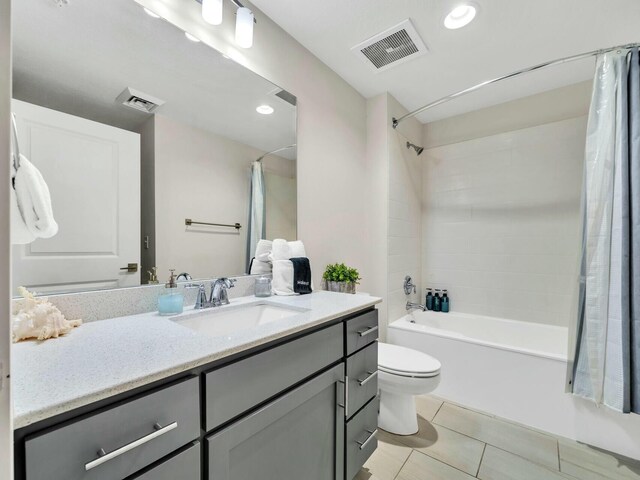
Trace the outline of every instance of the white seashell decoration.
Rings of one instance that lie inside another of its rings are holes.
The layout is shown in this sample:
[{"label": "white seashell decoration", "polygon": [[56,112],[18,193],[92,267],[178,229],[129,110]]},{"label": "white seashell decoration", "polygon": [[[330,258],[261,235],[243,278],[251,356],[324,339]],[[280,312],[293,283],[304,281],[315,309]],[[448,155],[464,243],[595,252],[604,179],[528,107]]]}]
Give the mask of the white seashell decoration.
[{"label": "white seashell decoration", "polygon": [[24,299],[21,307],[17,314],[13,315],[12,322],[12,337],[14,343],[26,339],[35,338],[41,341],[50,338],[56,338],[69,332],[74,328],[82,325],[82,320],[67,320],[57,307],[52,304],[45,298],[38,298],[24,287],[19,287],[18,292]]}]

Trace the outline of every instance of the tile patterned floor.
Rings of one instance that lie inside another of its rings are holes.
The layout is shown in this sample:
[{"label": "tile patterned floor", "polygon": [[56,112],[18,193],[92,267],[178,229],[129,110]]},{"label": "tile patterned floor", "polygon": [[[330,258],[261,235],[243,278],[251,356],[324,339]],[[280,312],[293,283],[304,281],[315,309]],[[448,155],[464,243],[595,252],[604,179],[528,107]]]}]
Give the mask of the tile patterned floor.
[{"label": "tile patterned floor", "polygon": [[381,431],[377,450],[354,480],[468,480],[472,479],[493,480],[640,480],[640,462],[618,457],[600,450],[524,427],[520,425],[452,404],[430,396],[416,398],[419,417],[419,432],[411,436],[397,436]]}]

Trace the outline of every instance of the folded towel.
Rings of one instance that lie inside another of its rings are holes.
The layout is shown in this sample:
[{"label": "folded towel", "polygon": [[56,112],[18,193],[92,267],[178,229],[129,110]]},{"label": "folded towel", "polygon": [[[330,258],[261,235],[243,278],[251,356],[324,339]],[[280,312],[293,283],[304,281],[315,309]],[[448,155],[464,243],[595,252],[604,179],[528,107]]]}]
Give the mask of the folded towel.
[{"label": "folded towel", "polygon": [[295,293],[303,295],[312,293],[311,278],[311,271],[309,259],[305,257],[295,257],[290,259],[293,267],[293,289]]},{"label": "folded towel", "polygon": [[293,283],[293,263],[289,260],[273,260],[273,274],[272,285],[273,293],[277,295],[286,296],[295,295]]},{"label": "folded towel", "polygon": [[[10,191],[11,221],[11,244],[18,245],[28,244],[34,241],[36,238],[29,230],[26,225],[21,212],[18,207],[17,199],[15,189],[12,187]],[[16,173],[14,168],[12,168],[12,184]]]},{"label": "folded towel", "polygon": [[252,259],[249,271],[251,275],[258,274],[267,274],[272,272],[272,266],[269,258],[272,248],[272,242],[268,240],[259,240],[259,241],[256,247],[256,252],[254,258]]},{"label": "folded towel", "polygon": [[15,188],[17,199],[17,205],[21,213],[27,228],[36,238],[49,238],[55,235],[58,231],[58,226],[54,219],[52,210],[50,193],[47,185],[38,169],[23,155],[20,155],[20,165],[15,177]]}]

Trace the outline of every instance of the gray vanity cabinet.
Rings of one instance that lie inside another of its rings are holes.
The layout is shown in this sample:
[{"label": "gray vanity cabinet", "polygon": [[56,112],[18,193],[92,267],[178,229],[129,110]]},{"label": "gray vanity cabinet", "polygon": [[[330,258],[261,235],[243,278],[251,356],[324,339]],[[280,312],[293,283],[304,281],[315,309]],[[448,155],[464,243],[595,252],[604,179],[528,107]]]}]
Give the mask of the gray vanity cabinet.
[{"label": "gray vanity cabinet", "polygon": [[344,369],[342,365],[338,365],[298,387],[255,412],[241,419],[206,439],[206,447],[208,454],[208,480],[284,480],[288,479],[323,480],[340,480],[344,478],[343,465],[344,443],[344,414],[339,406],[342,397]]},{"label": "gray vanity cabinet", "polygon": [[188,372],[126,394],[24,428],[16,432],[16,480],[351,480],[376,448],[375,432],[377,420],[377,310],[368,309],[254,349],[244,353],[194,368]]}]

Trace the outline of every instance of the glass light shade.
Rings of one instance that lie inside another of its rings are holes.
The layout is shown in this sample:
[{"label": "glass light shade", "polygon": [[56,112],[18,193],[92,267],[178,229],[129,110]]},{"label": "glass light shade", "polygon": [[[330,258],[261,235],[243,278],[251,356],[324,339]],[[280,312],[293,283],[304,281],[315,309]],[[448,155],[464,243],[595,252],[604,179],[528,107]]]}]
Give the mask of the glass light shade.
[{"label": "glass light shade", "polygon": [[254,14],[248,8],[242,7],[237,10],[235,41],[238,46],[244,48],[251,48],[253,43]]},{"label": "glass light shade", "polygon": [[212,25],[221,25],[223,18],[223,0],[202,0],[202,16],[205,22]]},{"label": "glass light shade", "polygon": [[461,28],[465,26],[471,22],[476,16],[477,10],[473,5],[467,5],[461,5],[453,9],[446,17],[444,22],[445,27],[449,29],[456,29]]}]

